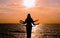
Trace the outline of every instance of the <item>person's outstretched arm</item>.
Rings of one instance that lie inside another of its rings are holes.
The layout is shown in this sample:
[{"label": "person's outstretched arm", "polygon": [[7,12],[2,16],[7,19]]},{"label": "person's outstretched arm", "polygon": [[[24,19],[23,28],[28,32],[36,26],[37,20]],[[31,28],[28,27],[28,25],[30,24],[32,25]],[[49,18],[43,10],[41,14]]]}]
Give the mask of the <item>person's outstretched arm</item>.
[{"label": "person's outstretched arm", "polygon": [[18,21],[23,24],[24,21],[22,20]]},{"label": "person's outstretched arm", "polygon": [[34,21],[33,22],[39,21],[38,20],[38,19]]},{"label": "person's outstretched arm", "polygon": [[27,18],[23,23],[24,25],[27,21]]},{"label": "person's outstretched arm", "polygon": [[38,21],[38,19],[34,21],[33,20],[33,25],[39,25],[39,23],[35,24],[34,22]]}]

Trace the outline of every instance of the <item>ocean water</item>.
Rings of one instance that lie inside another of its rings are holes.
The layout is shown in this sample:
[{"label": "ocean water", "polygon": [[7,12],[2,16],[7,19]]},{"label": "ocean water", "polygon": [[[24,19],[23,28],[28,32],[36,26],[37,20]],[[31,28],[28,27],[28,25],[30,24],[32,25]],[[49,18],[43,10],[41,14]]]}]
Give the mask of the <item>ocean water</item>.
[{"label": "ocean water", "polygon": [[[41,24],[37,25],[36,24],[33,28],[32,26],[32,31],[31,36],[32,34],[31,38],[60,38],[60,24]],[[22,24],[0,24],[0,38],[26,38],[27,34],[26,36],[26,26]]]}]

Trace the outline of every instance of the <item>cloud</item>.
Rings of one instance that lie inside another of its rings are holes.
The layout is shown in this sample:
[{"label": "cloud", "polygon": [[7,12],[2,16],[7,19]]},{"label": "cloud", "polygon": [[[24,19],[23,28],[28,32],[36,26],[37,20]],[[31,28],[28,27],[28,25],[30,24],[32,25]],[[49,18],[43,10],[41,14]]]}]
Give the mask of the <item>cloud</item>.
[{"label": "cloud", "polygon": [[18,11],[19,7],[18,3],[20,2],[17,0],[0,0],[0,13],[10,12],[14,12]]},{"label": "cloud", "polygon": [[42,4],[46,6],[60,6],[60,0],[42,0]]},{"label": "cloud", "polygon": [[[20,0],[0,0],[0,22],[3,19],[3,22],[4,22],[4,19],[6,22],[7,20],[9,21],[10,20],[10,21],[13,20],[14,22],[21,19],[21,18],[19,18],[21,16],[22,18],[25,18],[26,15],[25,14],[27,14],[26,12],[28,11],[24,10],[23,8],[21,9],[21,7],[20,7],[21,5],[20,4],[21,4]],[[42,6],[44,6],[44,7],[39,7],[37,9],[32,9],[31,12],[33,15],[35,17],[34,15],[36,15],[38,18],[41,18],[41,20],[54,20],[55,19],[55,20],[60,20],[60,9],[59,9],[60,7],[59,5],[60,5],[60,0],[42,0],[40,2],[38,1],[37,3],[40,6],[40,4],[39,3],[41,3]],[[45,8],[45,7],[51,7],[51,8]],[[57,9],[55,9],[54,7],[56,7]],[[38,2],[39,2],[39,3]],[[20,6],[19,5],[20,5]],[[54,9],[53,8],[54,8]],[[34,10],[34,11],[33,10]],[[33,12],[32,12],[33,11]],[[37,13],[38,13],[38,14]],[[39,15],[39,16],[38,16]]]},{"label": "cloud", "polygon": [[8,1],[9,0],[0,0],[0,4],[6,4]]},{"label": "cloud", "polygon": [[19,0],[0,0],[0,4],[11,5],[17,4],[21,1]]}]

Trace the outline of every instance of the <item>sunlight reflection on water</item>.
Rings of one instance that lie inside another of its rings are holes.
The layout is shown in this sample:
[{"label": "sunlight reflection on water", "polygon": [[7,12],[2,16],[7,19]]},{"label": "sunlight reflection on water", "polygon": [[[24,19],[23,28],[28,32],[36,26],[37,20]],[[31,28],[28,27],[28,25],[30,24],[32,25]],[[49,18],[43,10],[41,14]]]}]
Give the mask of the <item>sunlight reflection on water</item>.
[{"label": "sunlight reflection on water", "polygon": [[33,28],[32,26],[32,32],[35,32],[37,30],[38,26],[39,25],[33,25],[32,23]]},{"label": "sunlight reflection on water", "polygon": [[32,34],[31,38],[38,38],[38,36],[37,36],[39,33],[38,34],[39,30],[41,30],[41,29],[40,25],[43,25],[41,24],[37,25],[33,25],[32,23],[33,28],[32,26]]}]

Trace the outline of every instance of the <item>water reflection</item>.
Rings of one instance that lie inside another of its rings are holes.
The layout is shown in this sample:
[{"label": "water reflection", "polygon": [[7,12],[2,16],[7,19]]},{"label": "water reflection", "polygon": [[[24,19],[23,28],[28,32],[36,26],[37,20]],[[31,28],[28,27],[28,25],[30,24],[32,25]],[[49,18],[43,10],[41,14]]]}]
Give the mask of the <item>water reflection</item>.
[{"label": "water reflection", "polygon": [[36,37],[37,33],[37,32],[39,28],[38,29],[39,25],[33,25],[32,23],[33,28],[32,26],[32,34],[31,38],[36,38],[37,36]]},{"label": "water reflection", "polygon": [[39,25],[33,25],[32,23],[33,28],[32,26],[32,32],[35,32],[37,30],[38,26]]},{"label": "water reflection", "polygon": [[[58,24],[39,24],[39,25],[35,25],[35,26],[33,25],[34,27],[32,27],[32,33],[31,33],[32,34],[32,37],[31,38],[60,38],[60,24],[59,25]],[[26,30],[24,25],[21,25],[19,24],[18,26],[17,24],[0,24],[0,38],[26,38],[26,33],[25,30]],[[11,32],[11,31],[14,31],[14,32]],[[18,31],[16,31],[18,29]],[[19,30],[21,30],[19,31]],[[7,30],[7,31],[6,31]],[[20,32],[21,31],[21,32]],[[24,31],[24,32],[23,32]]]},{"label": "water reflection", "polygon": [[56,24],[58,25],[54,24],[42,24],[38,25],[35,25],[37,26],[33,27],[32,32],[33,30],[32,37],[33,38],[60,38],[60,31],[59,27],[60,29],[60,25]]}]

